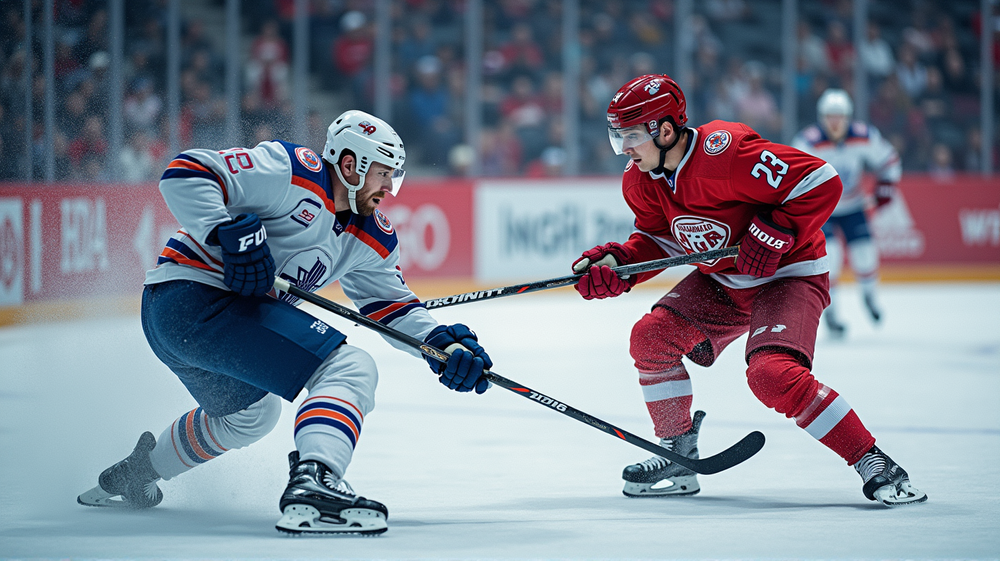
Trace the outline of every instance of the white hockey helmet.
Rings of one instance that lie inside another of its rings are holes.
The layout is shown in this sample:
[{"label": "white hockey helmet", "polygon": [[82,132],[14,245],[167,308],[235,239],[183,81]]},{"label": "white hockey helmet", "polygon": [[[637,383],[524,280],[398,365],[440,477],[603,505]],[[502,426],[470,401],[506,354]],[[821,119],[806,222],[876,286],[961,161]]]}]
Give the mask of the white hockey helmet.
[{"label": "white hockey helmet", "polygon": [[824,91],[817,103],[817,113],[820,118],[826,115],[843,115],[850,119],[853,113],[853,103],[848,93],[842,89],[831,88]]},{"label": "white hockey helmet", "polygon": [[[323,152],[323,158],[333,166],[339,180],[348,190],[349,201],[352,212],[358,213],[356,205],[356,194],[364,185],[365,177],[373,162],[381,163],[393,169],[391,194],[395,196],[398,192],[405,173],[402,169],[405,159],[405,150],[399,137],[392,127],[382,120],[370,114],[356,110],[349,110],[338,116],[328,128],[327,139]],[[356,157],[356,172],[359,177],[358,185],[352,185],[347,182],[337,164],[343,153],[348,150]]]}]

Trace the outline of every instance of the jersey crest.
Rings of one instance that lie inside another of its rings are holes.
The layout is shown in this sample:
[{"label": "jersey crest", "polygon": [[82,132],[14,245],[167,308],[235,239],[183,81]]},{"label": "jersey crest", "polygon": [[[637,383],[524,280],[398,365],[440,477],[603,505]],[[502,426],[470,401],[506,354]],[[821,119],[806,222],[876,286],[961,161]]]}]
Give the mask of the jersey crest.
[{"label": "jersey crest", "polygon": [[313,172],[319,172],[322,168],[322,162],[315,152],[308,148],[300,146],[295,149],[295,153],[298,159],[305,168]]},{"label": "jersey crest", "polygon": [[726,247],[731,235],[729,226],[725,223],[703,217],[688,215],[682,215],[673,219],[671,223],[671,231],[674,237],[687,253],[703,252]]},{"label": "jersey crest", "polygon": [[704,149],[707,154],[712,155],[716,155],[722,153],[729,146],[733,136],[727,130],[718,130],[709,134],[704,141]]},{"label": "jersey crest", "polygon": [[387,234],[393,234],[393,227],[388,219],[380,210],[376,209],[374,213],[375,222],[380,230]]}]

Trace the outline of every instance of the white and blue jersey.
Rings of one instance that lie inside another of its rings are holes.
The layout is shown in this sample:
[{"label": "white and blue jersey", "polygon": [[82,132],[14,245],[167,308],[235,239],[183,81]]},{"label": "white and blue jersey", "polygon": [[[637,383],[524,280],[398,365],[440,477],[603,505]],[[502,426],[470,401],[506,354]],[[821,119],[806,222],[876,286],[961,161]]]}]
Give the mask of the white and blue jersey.
[{"label": "white and blue jersey", "polygon": [[862,188],[862,178],[865,168],[874,173],[878,181],[895,184],[901,178],[901,163],[895,148],[879,132],[874,126],[858,121],[852,121],[845,137],[839,142],[833,142],[818,124],[814,124],[800,131],[793,140],[792,146],[826,161],[837,171],[843,184],[843,191],[841,199],[831,215],[835,217],[865,211],[865,195]]},{"label": "white and blue jersey", "polygon": [[[398,238],[389,220],[378,210],[367,218],[352,213],[345,225],[336,219],[330,176],[318,155],[308,148],[280,141],[266,141],[253,148],[237,148],[221,151],[194,149],[183,152],[170,163],[159,184],[161,194],[182,228],[167,241],[155,268],[146,273],[146,286],[176,280],[191,280],[225,290],[221,249],[205,243],[212,229],[242,213],[256,213],[267,231],[267,242],[280,277],[305,290],[314,291],[339,280],[345,293],[364,315],[422,340],[437,324],[404,281],[399,266]],[[388,339],[392,345],[419,357],[418,351]],[[278,299],[295,304],[298,299],[280,292]]]}]

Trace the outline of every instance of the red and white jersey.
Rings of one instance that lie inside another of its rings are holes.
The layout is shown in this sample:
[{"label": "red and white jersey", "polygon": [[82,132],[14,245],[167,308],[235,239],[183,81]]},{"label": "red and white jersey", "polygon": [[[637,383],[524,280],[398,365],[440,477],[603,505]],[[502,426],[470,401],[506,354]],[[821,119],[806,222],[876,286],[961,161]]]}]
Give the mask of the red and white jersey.
[{"label": "red and white jersey", "polygon": [[[625,245],[633,251],[637,262],[710,250],[735,245],[742,240],[752,219],[759,213],[769,214],[774,223],[795,232],[795,244],[781,259],[777,273],[773,277],[759,278],[741,274],[735,269],[734,259],[729,258],[698,265],[699,269],[724,285],[733,288],[747,288],[782,278],[811,276],[828,272],[824,237],[820,230],[840,199],[842,188],[837,172],[825,161],[788,146],[767,141],[745,124],[720,121],[713,121],[692,130],[686,154],[671,177],[642,171],[630,161],[623,175],[623,195],[635,215],[635,231]],[[651,278],[655,272],[638,275],[638,283]]]}]

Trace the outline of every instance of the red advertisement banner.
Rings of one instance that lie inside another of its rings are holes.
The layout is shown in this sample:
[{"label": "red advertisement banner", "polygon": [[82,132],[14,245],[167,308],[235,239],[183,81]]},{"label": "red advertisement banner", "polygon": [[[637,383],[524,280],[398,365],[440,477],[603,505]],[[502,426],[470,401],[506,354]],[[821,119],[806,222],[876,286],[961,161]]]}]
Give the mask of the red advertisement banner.
[{"label": "red advertisement banner", "polygon": [[887,264],[943,265],[948,264],[975,265],[1000,265],[1000,179],[984,177],[980,175],[961,175],[945,180],[926,175],[905,175],[899,185],[898,194],[891,203],[873,213],[872,220],[873,234],[879,248],[882,261]]},{"label": "red advertisement banner", "polygon": [[145,271],[153,266],[165,240],[178,227],[154,185],[132,186],[70,185],[52,186],[0,184],[0,307],[45,300],[140,293]]},{"label": "red advertisement banner", "polygon": [[432,181],[407,179],[397,197],[385,199],[381,209],[394,225],[399,238],[401,257],[401,268],[406,278],[457,277],[471,278],[473,274],[473,246],[475,234],[473,219],[473,198],[474,182],[466,180],[450,180]]}]

